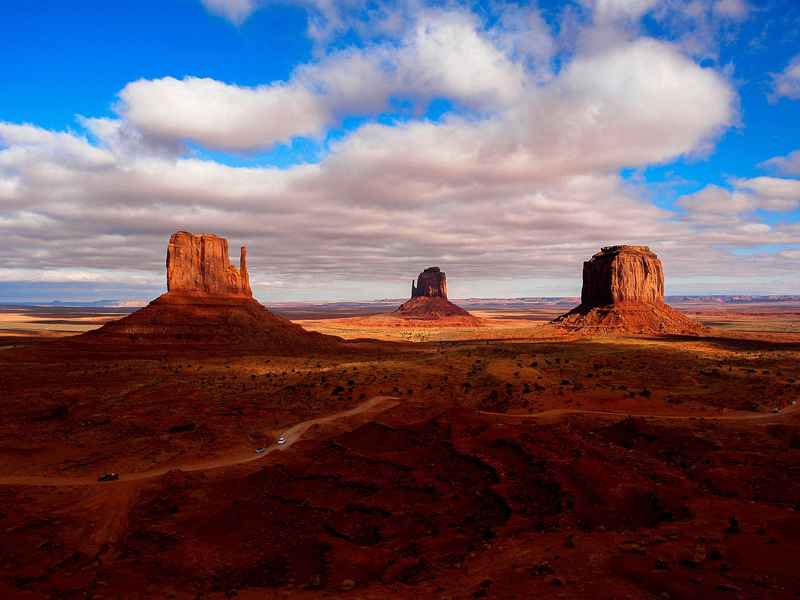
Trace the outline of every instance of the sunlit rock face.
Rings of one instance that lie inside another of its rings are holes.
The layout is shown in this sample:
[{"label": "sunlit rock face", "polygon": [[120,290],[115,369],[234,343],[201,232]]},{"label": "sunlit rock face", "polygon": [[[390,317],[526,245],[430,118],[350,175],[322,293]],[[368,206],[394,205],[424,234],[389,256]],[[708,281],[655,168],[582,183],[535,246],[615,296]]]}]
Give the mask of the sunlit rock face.
[{"label": "sunlit rock face", "polygon": [[180,230],[171,236],[167,248],[166,268],[168,291],[134,313],[81,336],[81,341],[102,343],[168,345],[225,348],[255,347],[279,353],[294,354],[339,350],[340,339],[304,330],[301,326],[270,312],[253,297],[248,276],[246,247],[241,247],[239,269],[230,264],[227,239],[211,234],[194,234]]},{"label": "sunlit rock face", "polygon": [[622,302],[645,303],[664,303],[664,278],[661,260],[646,246],[636,246],[620,245],[603,248],[583,265],[583,284],[581,298],[581,304],[585,307],[602,306]]},{"label": "sunlit rock face", "polygon": [[411,298],[422,297],[434,297],[447,298],[447,291],[446,274],[441,271],[439,267],[429,267],[419,274],[416,284],[412,281]]},{"label": "sunlit rock face", "polygon": [[247,268],[247,250],[245,246],[241,246],[239,270],[230,264],[227,239],[211,234],[197,234],[181,231],[172,234],[168,243],[166,263],[168,292],[220,296],[252,296]]},{"label": "sunlit rock face", "polygon": [[583,282],[580,305],[554,320],[555,324],[572,331],[597,335],[626,335],[630,334],[653,335],[697,335],[706,331],[702,325],[664,303],[664,278],[661,260],[646,246],[617,245],[604,248],[583,264]]}]

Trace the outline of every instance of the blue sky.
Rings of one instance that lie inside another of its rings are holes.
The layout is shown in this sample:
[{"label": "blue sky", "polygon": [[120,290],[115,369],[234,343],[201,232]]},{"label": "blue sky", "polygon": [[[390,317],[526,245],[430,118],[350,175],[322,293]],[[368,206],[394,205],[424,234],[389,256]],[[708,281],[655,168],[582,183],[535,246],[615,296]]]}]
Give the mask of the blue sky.
[{"label": "blue sky", "polygon": [[353,2],[226,0],[177,0],[169,2],[4,3],[0,14],[0,301],[153,297],[164,289],[163,252],[172,230],[212,231],[250,247],[255,294],[266,300],[346,300],[404,296],[410,277],[433,263],[448,271],[452,296],[481,297],[576,294],[581,263],[604,243],[647,243],[664,259],[668,293],[800,293],[800,151],[800,83],[800,5],[790,0],[577,0],[573,2]]}]

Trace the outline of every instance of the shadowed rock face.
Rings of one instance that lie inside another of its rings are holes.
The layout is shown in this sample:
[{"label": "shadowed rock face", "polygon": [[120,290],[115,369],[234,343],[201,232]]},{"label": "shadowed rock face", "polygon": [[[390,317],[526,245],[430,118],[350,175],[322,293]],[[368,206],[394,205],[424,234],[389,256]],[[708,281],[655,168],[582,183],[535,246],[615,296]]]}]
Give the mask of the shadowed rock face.
[{"label": "shadowed rock face", "polygon": [[246,247],[241,246],[239,270],[230,264],[227,240],[212,234],[203,234],[197,235],[184,231],[173,233],[169,241],[166,262],[168,292],[173,293],[205,294],[219,296],[241,296],[252,297],[247,268]]},{"label": "shadowed rock face", "polygon": [[424,297],[432,297],[447,298],[447,291],[446,274],[437,267],[428,267],[418,277],[416,284],[412,281],[412,285],[411,298]]},{"label": "shadowed rock face", "polygon": [[647,246],[622,246],[605,247],[583,264],[583,283],[581,303],[586,308],[613,304],[623,302],[646,303],[662,303],[664,299],[664,279],[661,261]]},{"label": "shadowed rock face", "polygon": [[397,312],[405,318],[422,321],[434,321],[450,319],[454,324],[457,318],[460,325],[475,326],[479,325],[479,320],[463,309],[450,302],[447,298],[447,285],[445,273],[441,271],[439,267],[428,267],[418,277],[416,284],[412,281],[411,298],[399,307]]}]

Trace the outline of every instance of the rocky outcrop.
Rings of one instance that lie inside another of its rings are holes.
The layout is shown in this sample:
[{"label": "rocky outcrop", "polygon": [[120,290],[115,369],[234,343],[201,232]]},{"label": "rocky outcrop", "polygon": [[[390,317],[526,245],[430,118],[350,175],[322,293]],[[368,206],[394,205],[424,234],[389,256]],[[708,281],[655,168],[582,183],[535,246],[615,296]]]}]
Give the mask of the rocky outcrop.
[{"label": "rocky outcrop", "polygon": [[462,326],[478,326],[480,321],[465,310],[449,301],[447,297],[447,287],[446,274],[437,267],[429,267],[419,274],[416,283],[412,281],[411,298],[399,307],[395,314],[399,314],[403,319],[409,319],[421,322],[435,322],[439,325],[450,324]]},{"label": "rocky outcrop", "polygon": [[583,285],[581,295],[581,304],[570,312],[555,319],[554,323],[571,330],[599,334],[697,334],[705,331],[703,326],[664,303],[664,278],[661,260],[646,246],[617,245],[603,248],[583,265]]},{"label": "rocky outcrop", "polygon": [[246,247],[241,248],[239,270],[230,264],[227,240],[212,234],[195,235],[187,232],[176,232],[169,240],[166,263],[168,292],[151,302],[145,307],[119,320],[107,323],[99,329],[81,336],[81,341],[123,344],[144,344],[148,347],[180,345],[187,349],[213,347],[218,351],[236,352],[245,347],[263,349],[283,354],[306,354],[312,352],[344,351],[338,338],[307,331],[300,326],[272,313],[252,297],[247,268]]},{"label": "rocky outcrop", "polygon": [[581,297],[581,305],[588,307],[602,306],[622,302],[659,303],[664,301],[664,277],[661,262],[656,255],[646,246],[634,246],[620,245],[603,248],[583,265],[583,285]]},{"label": "rocky outcrop", "polygon": [[170,238],[167,250],[166,266],[167,274],[167,288],[169,293],[178,293],[221,296],[235,296],[252,297],[247,268],[247,248],[242,246],[240,252],[240,266],[238,270],[230,264],[227,240],[212,234],[203,234],[197,235],[183,231],[173,233]]},{"label": "rocky outcrop", "polygon": [[447,289],[446,274],[441,271],[439,267],[429,267],[419,274],[416,284],[412,281],[411,298],[424,297],[432,297],[447,298]]}]

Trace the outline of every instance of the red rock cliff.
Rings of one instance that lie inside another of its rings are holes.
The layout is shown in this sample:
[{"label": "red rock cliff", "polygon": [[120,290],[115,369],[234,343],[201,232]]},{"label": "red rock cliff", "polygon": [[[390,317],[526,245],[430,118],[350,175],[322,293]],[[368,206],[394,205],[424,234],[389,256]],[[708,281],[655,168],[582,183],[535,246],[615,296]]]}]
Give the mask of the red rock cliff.
[{"label": "red rock cliff", "polygon": [[173,293],[201,294],[219,296],[252,296],[246,262],[246,246],[241,248],[239,270],[230,264],[227,240],[212,234],[203,234],[197,235],[184,231],[173,233],[169,240],[166,262],[168,292]]},{"label": "red rock cliff", "polygon": [[437,267],[428,267],[417,278],[416,286],[412,280],[412,285],[411,298],[422,297],[436,297],[447,298],[447,291],[446,274]]},{"label": "red rock cliff", "polygon": [[581,298],[581,305],[586,308],[621,303],[664,303],[664,277],[661,262],[656,255],[647,246],[631,246],[621,245],[606,247],[583,264],[583,284]]},{"label": "red rock cliff", "polygon": [[619,245],[604,248],[583,264],[583,283],[580,306],[555,319],[554,323],[571,330],[602,335],[611,334],[665,334],[698,335],[705,331],[703,326],[664,303],[664,276],[660,260],[648,247]]}]

